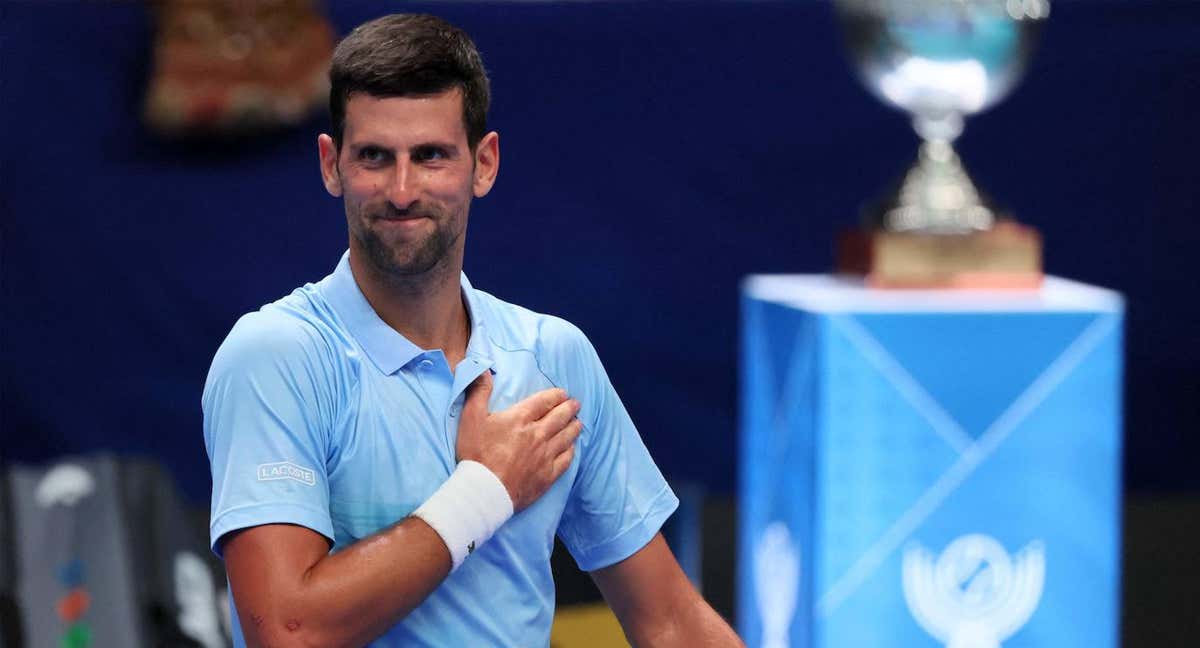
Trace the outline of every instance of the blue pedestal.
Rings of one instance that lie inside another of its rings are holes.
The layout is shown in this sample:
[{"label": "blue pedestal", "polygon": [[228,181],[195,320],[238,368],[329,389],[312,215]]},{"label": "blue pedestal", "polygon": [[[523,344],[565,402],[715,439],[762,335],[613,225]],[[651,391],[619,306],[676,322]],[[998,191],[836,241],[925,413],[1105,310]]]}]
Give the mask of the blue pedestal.
[{"label": "blue pedestal", "polygon": [[1050,277],[1039,293],[871,291],[854,281],[824,276],[755,276],[743,284],[738,630],[750,646],[818,648],[1084,646],[1117,647],[1119,600],[1122,300],[1116,293]]}]

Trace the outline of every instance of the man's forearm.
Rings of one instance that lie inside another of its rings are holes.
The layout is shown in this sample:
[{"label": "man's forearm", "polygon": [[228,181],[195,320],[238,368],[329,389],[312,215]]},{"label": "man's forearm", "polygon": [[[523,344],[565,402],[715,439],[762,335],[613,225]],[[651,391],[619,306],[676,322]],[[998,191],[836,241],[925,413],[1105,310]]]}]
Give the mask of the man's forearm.
[{"label": "man's forearm", "polygon": [[[247,644],[253,646],[360,646],[377,637],[403,618],[429,596],[450,572],[451,557],[442,539],[424,520],[410,517],[336,553],[323,555],[310,565],[279,565],[270,558],[257,564],[235,565],[242,577],[231,583]],[[230,539],[225,550],[227,560],[236,563],[238,555],[270,555],[270,548],[238,547],[239,542],[281,541],[279,536],[241,534]],[[266,582],[276,583],[269,596],[239,596],[239,587],[255,587]],[[277,574],[290,572],[300,575],[294,582],[280,581]],[[293,527],[294,532],[312,533],[308,530]],[[242,603],[244,599],[258,601],[257,605]]]},{"label": "man's forearm", "polygon": [[729,648],[743,645],[728,623],[717,614],[710,605],[698,596],[679,607],[674,614],[669,615],[658,624],[646,624],[637,628],[630,628],[636,634],[627,637],[635,648]]},{"label": "man's forearm", "polygon": [[698,593],[683,573],[662,536],[658,533],[647,545],[625,560],[593,572],[592,577],[621,624],[629,641],[638,648],[734,647],[743,645],[731,628]]}]

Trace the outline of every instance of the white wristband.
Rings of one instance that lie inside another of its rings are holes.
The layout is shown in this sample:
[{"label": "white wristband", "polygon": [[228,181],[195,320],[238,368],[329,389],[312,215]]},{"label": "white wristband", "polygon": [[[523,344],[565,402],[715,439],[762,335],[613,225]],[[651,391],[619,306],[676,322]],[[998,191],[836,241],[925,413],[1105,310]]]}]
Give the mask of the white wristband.
[{"label": "white wristband", "polygon": [[412,515],[423,520],[439,534],[449,550],[452,560],[451,573],[460,566],[467,556],[489,539],[501,525],[513,515],[513,504],[505,486],[494,473],[482,464],[474,461],[466,460],[459,462],[454,472]]}]

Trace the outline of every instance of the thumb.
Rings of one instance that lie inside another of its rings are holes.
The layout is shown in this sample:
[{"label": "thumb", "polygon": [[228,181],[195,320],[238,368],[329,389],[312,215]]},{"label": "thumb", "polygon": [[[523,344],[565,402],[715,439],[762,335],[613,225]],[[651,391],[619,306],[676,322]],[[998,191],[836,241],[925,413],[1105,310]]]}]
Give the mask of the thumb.
[{"label": "thumb", "polygon": [[468,388],[467,395],[463,408],[463,416],[484,418],[489,415],[488,404],[493,387],[493,383],[490,369],[485,369],[471,384]]}]

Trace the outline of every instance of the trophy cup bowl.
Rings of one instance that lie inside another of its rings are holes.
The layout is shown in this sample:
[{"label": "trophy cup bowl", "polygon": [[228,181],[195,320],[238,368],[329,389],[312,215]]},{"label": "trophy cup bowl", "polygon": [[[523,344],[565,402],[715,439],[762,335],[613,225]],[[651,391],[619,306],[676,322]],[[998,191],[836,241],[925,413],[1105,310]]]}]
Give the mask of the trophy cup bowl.
[{"label": "trophy cup bowl", "polygon": [[[962,131],[965,117],[988,108],[1003,99],[1019,81],[1050,8],[1048,0],[834,0],[838,15],[853,62],[863,83],[880,101],[909,113],[921,143],[917,159],[891,194],[865,211],[868,232],[911,234],[918,237],[900,238],[908,249],[901,264],[914,272],[907,283],[938,285],[957,282],[958,276],[1022,278],[1040,283],[1041,261],[1040,240],[1036,232],[1000,215],[976,188],[952,146]],[[874,271],[873,262],[857,259],[841,265],[879,278],[887,274]],[[861,248],[865,243],[859,240],[848,247]],[[866,251],[866,257],[879,257],[874,251]]]}]

